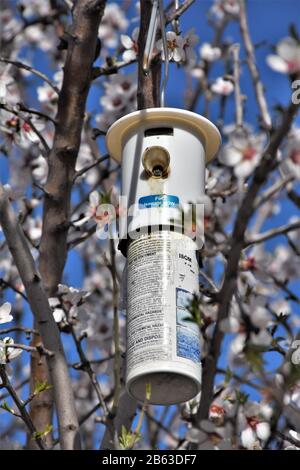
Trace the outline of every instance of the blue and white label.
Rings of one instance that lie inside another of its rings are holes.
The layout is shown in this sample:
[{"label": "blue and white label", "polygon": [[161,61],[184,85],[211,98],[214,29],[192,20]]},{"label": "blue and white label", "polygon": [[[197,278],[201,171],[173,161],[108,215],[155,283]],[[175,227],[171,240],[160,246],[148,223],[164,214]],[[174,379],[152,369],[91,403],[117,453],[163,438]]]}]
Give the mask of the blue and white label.
[{"label": "blue and white label", "polygon": [[171,195],[162,194],[158,195],[152,195],[146,196],[139,198],[139,208],[141,209],[154,208],[177,208],[179,205],[179,199],[177,196]]},{"label": "blue and white label", "polygon": [[176,288],[176,316],[177,356],[191,360],[195,363],[200,363],[200,352],[199,329],[197,324],[192,320],[192,316],[189,311],[189,307],[193,298],[193,294],[181,288]]}]

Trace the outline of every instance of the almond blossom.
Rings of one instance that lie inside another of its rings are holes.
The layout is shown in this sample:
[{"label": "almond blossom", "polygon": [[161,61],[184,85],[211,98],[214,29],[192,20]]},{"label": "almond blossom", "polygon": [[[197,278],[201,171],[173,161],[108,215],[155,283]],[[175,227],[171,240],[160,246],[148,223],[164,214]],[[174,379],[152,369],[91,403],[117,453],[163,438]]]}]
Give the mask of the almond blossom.
[{"label": "almond blossom", "polygon": [[271,433],[269,421],[272,411],[269,406],[261,405],[256,402],[246,402],[244,406],[239,411],[238,420],[241,433],[241,442],[244,447],[249,450],[256,449],[260,449],[262,444],[268,439]]},{"label": "almond blossom", "polygon": [[110,48],[115,48],[118,44],[118,33],[126,30],[128,26],[128,21],[121,7],[116,3],[108,3],[105,8],[104,16],[103,17],[99,29],[99,37],[105,47]]},{"label": "almond blossom", "polygon": [[[52,102],[54,102],[58,99],[58,95],[56,91],[47,83],[44,84],[44,85],[37,87],[37,91],[38,99],[41,103],[52,104]],[[63,78],[63,70],[59,70],[54,74],[53,78],[54,84],[59,88],[61,87]]]},{"label": "almond blossom", "polygon": [[26,18],[29,18],[43,16],[49,15],[51,11],[51,6],[49,0],[45,0],[42,2],[39,0],[24,0],[20,2],[20,7],[22,11],[22,15]]},{"label": "almond blossom", "polygon": [[137,86],[134,74],[126,75],[120,73],[112,76],[104,83],[105,94],[100,98],[100,102],[103,108],[103,113],[97,116],[96,119],[97,123],[101,130],[105,130],[116,120],[126,114],[135,110],[136,108],[136,96]]},{"label": "almond blossom", "polygon": [[199,50],[201,59],[202,59],[208,62],[213,62],[217,60],[221,57],[221,49],[218,47],[212,46],[210,43],[204,42],[200,48]]},{"label": "almond blossom", "polygon": [[137,27],[133,30],[132,35],[132,37],[131,37],[127,35],[121,35],[120,39],[122,44],[125,49],[125,52],[123,52],[122,57],[125,62],[130,62],[136,59],[138,52],[138,42],[137,44],[139,33],[139,28]]},{"label": "almond blossom", "polygon": [[14,344],[14,342],[13,338],[9,337],[5,337],[5,338],[0,340],[0,364],[4,364],[8,363],[12,360],[19,356],[22,352],[22,349],[11,347],[8,346]]},{"label": "almond blossom", "polygon": [[276,47],[277,55],[271,55],[267,56],[267,62],[270,67],[274,70],[281,73],[292,74],[296,74],[300,73],[300,44],[294,38],[290,37],[286,37],[280,41]]},{"label": "almond blossom", "polygon": [[195,34],[195,30],[192,28],[185,33],[183,37],[183,48],[185,55],[184,64],[189,67],[193,67],[194,66],[196,62],[196,58],[195,45],[199,42],[199,38],[197,34]]},{"label": "almond blossom", "polygon": [[40,183],[43,184],[46,182],[48,173],[48,164],[46,159],[40,154],[38,157],[33,159],[30,164],[32,169],[32,175],[34,179],[35,180]]},{"label": "almond blossom", "polygon": [[1,110],[0,115],[1,125],[0,129],[10,136],[17,145],[23,149],[27,149],[33,144],[37,144],[41,141],[37,133],[45,129],[45,120],[40,118],[36,116],[24,117],[24,118],[8,112],[5,110]]},{"label": "almond blossom", "polygon": [[57,297],[53,297],[49,298],[49,303],[53,311],[53,316],[56,322],[64,325],[71,324],[82,331],[87,329],[88,327],[89,316],[84,306],[82,305],[86,300],[90,293],[79,289],[60,284],[59,283]]},{"label": "almond blossom", "polygon": [[0,75],[0,100],[1,102],[5,102],[7,100],[5,100],[8,90],[9,87],[14,81],[12,77],[4,72],[4,73]]},{"label": "almond blossom", "polygon": [[284,147],[283,160],[281,166],[284,172],[288,175],[292,175],[295,179],[300,179],[300,129],[298,128],[293,129],[288,138],[285,148]]},{"label": "almond blossom", "polygon": [[253,171],[259,162],[264,148],[265,136],[262,134],[255,135],[247,133],[243,134],[232,133],[229,137],[229,141],[223,148],[219,156],[220,162],[227,166],[232,167],[237,178],[247,178]]},{"label": "almond blossom", "polygon": [[211,13],[216,16],[217,20],[221,20],[225,17],[223,16],[229,15],[235,18],[239,16],[238,15],[240,10],[239,0],[214,0],[214,4],[211,8]]},{"label": "almond blossom", "polygon": [[0,308],[0,324],[11,322],[13,320],[13,316],[11,314],[11,305],[9,302],[5,302]]},{"label": "almond blossom", "polygon": [[230,80],[222,77],[218,77],[215,81],[210,87],[212,92],[219,95],[227,96],[231,94],[233,92],[234,88],[233,82]]},{"label": "almond blossom", "polygon": [[[178,63],[185,61],[184,41],[183,37],[179,35],[172,31],[168,31],[166,34],[167,43],[168,51],[168,60]],[[161,51],[162,56],[162,60],[165,60],[165,56],[163,46],[163,42],[161,38],[156,44],[158,51]]]},{"label": "almond blossom", "polygon": [[33,144],[37,144],[41,141],[36,131],[40,132],[45,129],[45,120],[35,116],[31,116],[29,120],[22,120],[24,119],[19,120],[19,127],[18,132],[14,132],[14,140],[16,144],[25,149],[29,147]]}]

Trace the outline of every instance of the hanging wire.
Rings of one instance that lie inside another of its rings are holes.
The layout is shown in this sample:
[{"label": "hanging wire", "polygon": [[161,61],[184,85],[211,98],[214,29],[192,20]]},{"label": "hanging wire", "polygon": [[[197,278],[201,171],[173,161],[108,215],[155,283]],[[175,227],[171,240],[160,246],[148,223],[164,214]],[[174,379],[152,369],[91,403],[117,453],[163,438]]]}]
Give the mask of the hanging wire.
[{"label": "hanging wire", "polygon": [[169,64],[168,53],[168,47],[165,26],[164,10],[163,5],[163,0],[153,0],[152,4],[152,8],[146,42],[143,58],[143,71],[148,74],[150,66],[156,35],[158,23],[158,15],[159,17],[162,37],[163,51],[165,59],[164,64],[164,75],[163,82],[161,86],[160,101],[160,106],[163,107],[165,106],[165,91],[168,79]]},{"label": "hanging wire", "polygon": [[159,6],[158,1],[159,0],[153,0],[152,6],[152,10],[149,24],[146,42],[144,51],[143,60],[143,71],[146,73],[150,72],[149,71],[150,65],[156,34],[157,29],[157,25],[158,15],[157,16]]},{"label": "hanging wire", "polygon": [[160,20],[162,39],[164,55],[165,59],[164,66],[164,77],[163,82],[161,86],[160,102],[160,106],[163,107],[165,106],[165,91],[168,79],[169,64],[167,39],[165,27],[165,20],[164,15],[163,0],[159,0],[159,10]]},{"label": "hanging wire", "polygon": [[[180,33],[180,27],[179,18],[175,18],[172,23],[174,31],[178,36]],[[179,0],[174,0],[174,2],[175,10],[177,11],[179,7]]]}]

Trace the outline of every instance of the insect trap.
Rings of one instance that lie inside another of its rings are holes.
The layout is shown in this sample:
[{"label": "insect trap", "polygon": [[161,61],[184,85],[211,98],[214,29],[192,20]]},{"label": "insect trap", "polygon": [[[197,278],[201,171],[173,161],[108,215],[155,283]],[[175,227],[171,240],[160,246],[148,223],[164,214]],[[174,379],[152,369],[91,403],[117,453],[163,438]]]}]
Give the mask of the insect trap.
[{"label": "insect trap", "polygon": [[184,214],[189,216],[191,204],[203,206],[205,185],[205,163],[213,158],[219,147],[221,139],[218,130],[210,121],[192,112],[173,108],[162,107],[147,109],[131,113],[115,122],[108,131],[106,141],[109,154],[122,164],[122,195],[126,200],[129,208],[125,222],[119,228],[121,241],[119,247],[127,259],[127,328],[126,385],[129,394],[139,401],[145,401],[146,389],[151,390],[149,403],[167,405],[188,401],[196,396],[200,389],[201,379],[200,344],[199,327],[192,319],[190,308],[194,294],[199,293],[199,269],[197,259],[197,252],[204,240],[196,240],[194,231],[188,229],[195,225],[196,219],[192,216],[187,228]]}]

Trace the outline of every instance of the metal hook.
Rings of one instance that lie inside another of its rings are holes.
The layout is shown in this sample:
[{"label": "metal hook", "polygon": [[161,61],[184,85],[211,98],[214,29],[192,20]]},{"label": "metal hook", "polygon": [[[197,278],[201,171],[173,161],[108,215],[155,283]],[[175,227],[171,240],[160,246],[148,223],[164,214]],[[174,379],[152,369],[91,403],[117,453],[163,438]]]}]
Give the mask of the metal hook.
[{"label": "metal hook", "polygon": [[168,47],[166,34],[165,27],[165,22],[163,4],[163,0],[159,0],[159,8],[160,20],[162,36],[162,40],[165,59],[164,70],[164,77],[163,82],[161,87],[160,104],[163,107],[165,104],[165,91],[168,79],[169,62],[168,55]]},{"label": "metal hook", "polygon": [[150,66],[151,59],[155,41],[157,28],[158,18],[158,12],[159,15],[162,37],[163,50],[165,58],[164,73],[164,77],[163,82],[161,88],[160,101],[160,105],[162,108],[165,104],[165,91],[168,79],[169,60],[168,59],[168,49],[166,33],[165,28],[165,24],[163,4],[163,0],[153,0],[152,10],[149,25],[145,48],[143,58],[143,72],[148,73]]},{"label": "metal hook", "polygon": [[153,51],[156,34],[157,29],[158,9],[158,0],[153,0],[152,9],[149,25],[147,37],[144,51],[143,60],[143,70],[146,74],[149,71],[152,53]]}]

